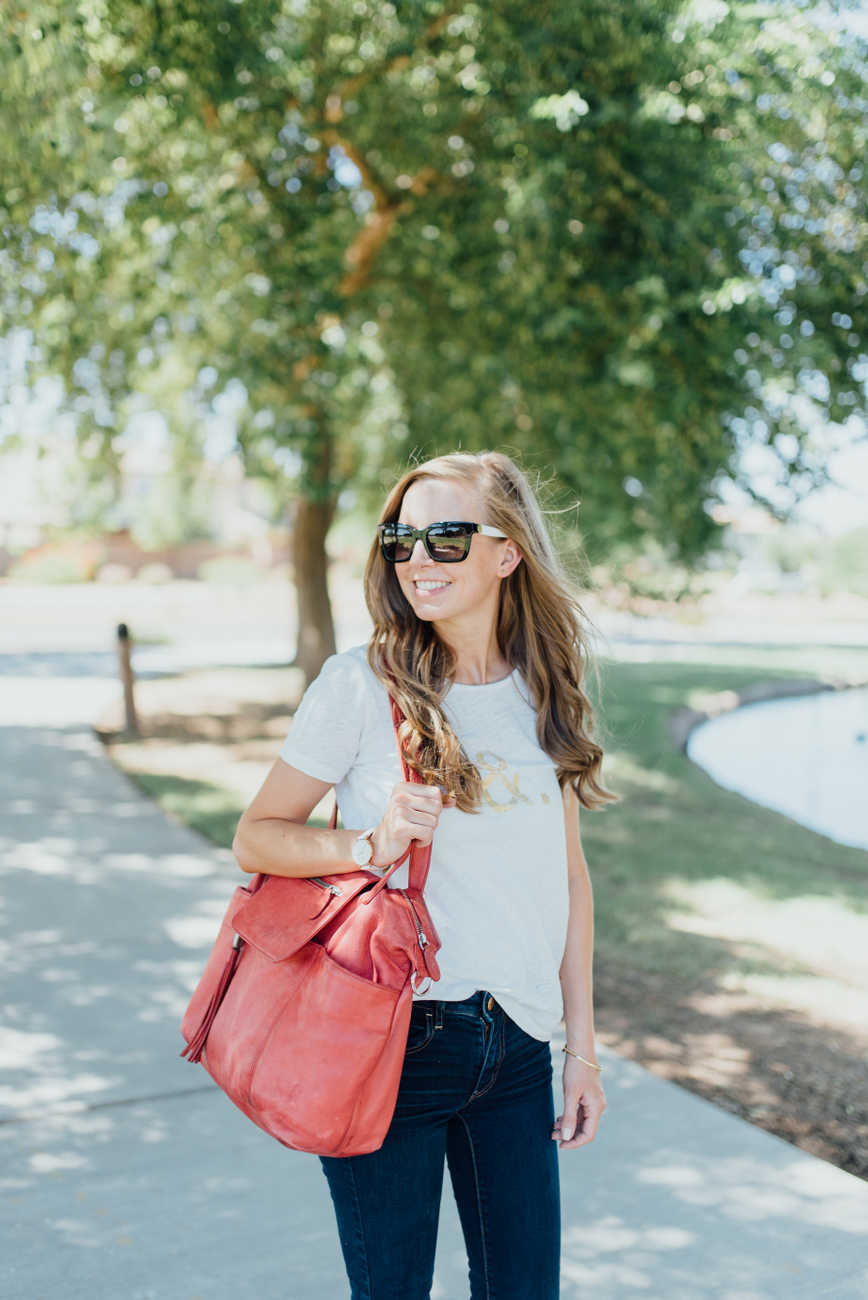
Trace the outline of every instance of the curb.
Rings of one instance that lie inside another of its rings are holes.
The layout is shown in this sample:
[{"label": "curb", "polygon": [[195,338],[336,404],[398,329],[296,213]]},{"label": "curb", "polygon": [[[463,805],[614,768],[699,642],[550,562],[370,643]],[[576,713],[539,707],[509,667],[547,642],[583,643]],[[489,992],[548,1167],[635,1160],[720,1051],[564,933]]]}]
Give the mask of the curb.
[{"label": "curb", "polygon": [[829,679],[823,680],[807,678],[785,680],[779,679],[761,682],[740,691],[723,691],[708,697],[706,708],[701,710],[683,706],[673,712],[668,718],[668,731],[673,742],[681,752],[686,752],[690,736],[695,728],[713,718],[747,705],[775,699],[802,697],[824,692],[853,689],[867,684],[863,681],[847,681],[839,679]]}]

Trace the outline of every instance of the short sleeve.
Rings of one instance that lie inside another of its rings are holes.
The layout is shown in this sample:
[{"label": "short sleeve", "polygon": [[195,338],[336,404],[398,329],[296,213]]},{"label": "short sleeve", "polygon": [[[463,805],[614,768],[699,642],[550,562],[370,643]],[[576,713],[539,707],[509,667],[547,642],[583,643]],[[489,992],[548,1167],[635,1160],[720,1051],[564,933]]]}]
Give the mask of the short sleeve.
[{"label": "short sleeve", "polygon": [[343,653],[327,660],[318,676],[308,687],[294,716],[290,731],[282,747],[280,756],[285,762],[316,779],[336,785],[354,765],[359,748],[368,695],[362,667],[350,653]]}]

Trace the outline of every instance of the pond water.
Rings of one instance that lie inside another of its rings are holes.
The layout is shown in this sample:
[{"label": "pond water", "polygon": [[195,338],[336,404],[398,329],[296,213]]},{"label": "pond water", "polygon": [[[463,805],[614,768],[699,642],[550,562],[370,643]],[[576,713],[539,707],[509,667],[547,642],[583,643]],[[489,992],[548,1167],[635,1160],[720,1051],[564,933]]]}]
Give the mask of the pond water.
[{"label": "pond water", "polygon": [[764,702],[743,707],[703,723],[692,732],[687,747],[688,756],[722,786],[781,813],[843,844],[868,849],[868,687]]}]

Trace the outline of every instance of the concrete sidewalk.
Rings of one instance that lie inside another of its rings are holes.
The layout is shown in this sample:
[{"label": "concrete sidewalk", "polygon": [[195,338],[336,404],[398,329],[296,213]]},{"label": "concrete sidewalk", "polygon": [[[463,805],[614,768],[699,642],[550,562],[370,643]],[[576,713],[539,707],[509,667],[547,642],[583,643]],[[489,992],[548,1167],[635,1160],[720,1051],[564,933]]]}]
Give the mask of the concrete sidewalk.
[{"label": "concrete sidewalk", "polygon": [[[65,705],[62,726],[0,726],[0,916],[4,980],[0,1028],[0,1194],[4,1209],[0,1250],[0,1293],[9,1300],[300,1300],[346,1300],[348,1293],[327,1190],[316,1159],[286,1151],[250,1124],[212,1085],[203,1071],[180,1060],[178,1022],[239,872],[229,856],[165,817],[108,763],[84,722],[101,690],[93,680]],[[569,1298],[675,1300],[866,1300],[868,1296],[868,1185],[605,1052],[609,1110],[593,1147],[561,1157],[565,1230],[562,1295]],[[467,1300],[466,1264],[454,1206],[446,1192],[434,1295],[442,1300]],[[0,678],[0,719],[60,717],[28,694],[35,686]]]}]

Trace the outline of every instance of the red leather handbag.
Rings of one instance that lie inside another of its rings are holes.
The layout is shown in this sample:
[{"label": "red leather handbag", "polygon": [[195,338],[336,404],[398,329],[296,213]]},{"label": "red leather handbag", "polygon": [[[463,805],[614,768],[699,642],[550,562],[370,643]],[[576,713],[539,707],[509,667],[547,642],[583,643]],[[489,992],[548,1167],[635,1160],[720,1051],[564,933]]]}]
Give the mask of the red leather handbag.
[{"label": "red leather handbag", "polygon": [[[251,1120],[287,1147],[326,1156],[349,1156],[371,1152],[381,1147],[394,1110],[406,1045],[413,992],[425,992],[418,981],[440,979],[435,954],[440,945],[423,897],[432,849],[414,843],[382,877],[365,870],[313,879],[260,874],[235,891],[205,971],[180,1026],[188,1045],[182,1055],[202,1064],[221,1089]],[[409,888],[385,889],[388,878],[409,855]],[[404,717],[393,700],[392,717],[396,732]],[[422,780],[408,769],[401,752],[404,780]]]}]

